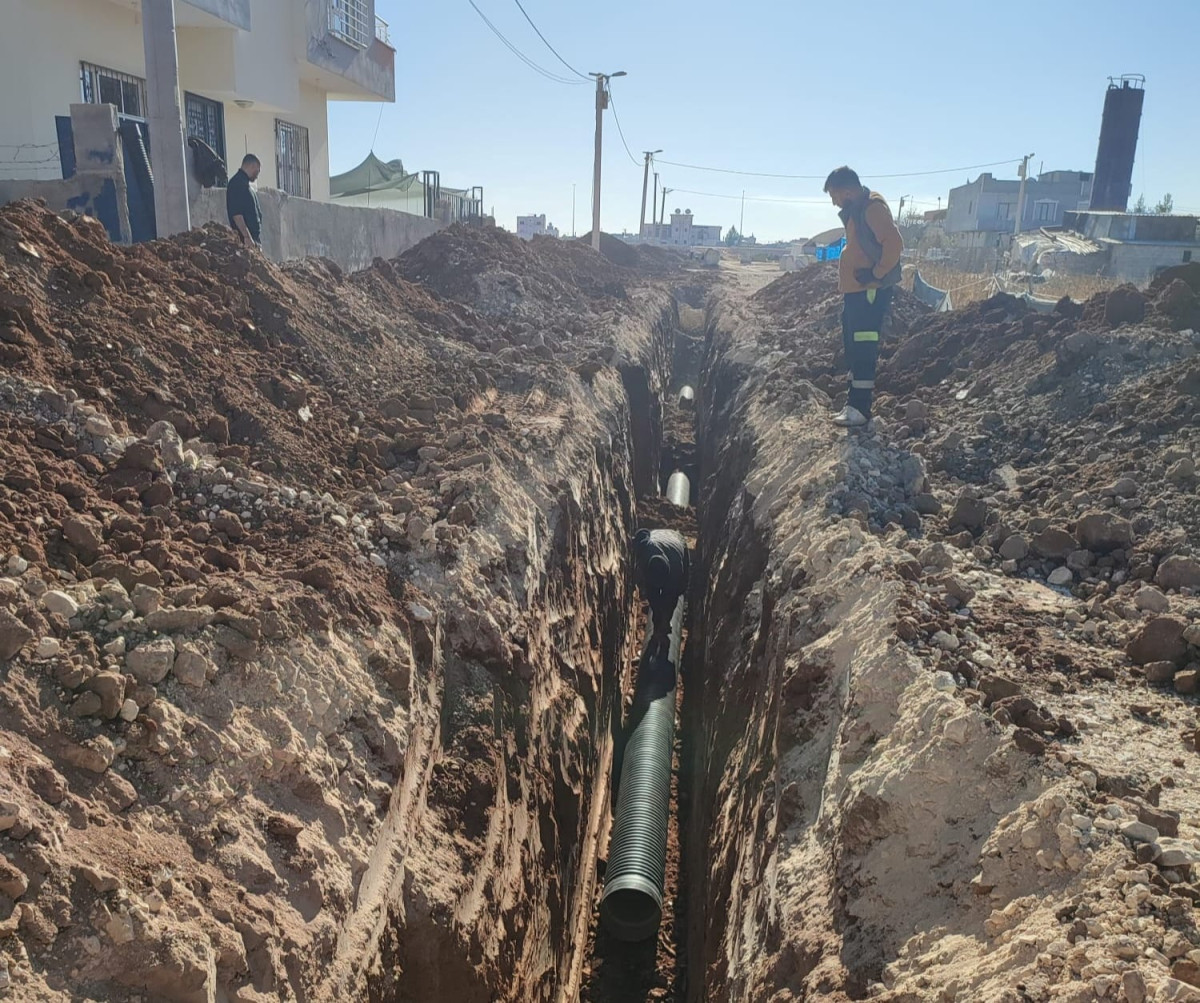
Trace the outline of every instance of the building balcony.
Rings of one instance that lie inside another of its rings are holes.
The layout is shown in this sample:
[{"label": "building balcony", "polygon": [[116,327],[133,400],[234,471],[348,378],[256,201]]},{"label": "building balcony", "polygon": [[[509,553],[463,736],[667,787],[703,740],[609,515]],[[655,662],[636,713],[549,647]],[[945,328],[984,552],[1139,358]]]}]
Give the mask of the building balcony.
[{"label": "building balcony", "polygon": [[395,100],[395,51],[391,44],[389,25],[375,15],[375,0],[306,0],[308,29],[306,61],[319,72],[315,82],[325,90],[331,100]]}]

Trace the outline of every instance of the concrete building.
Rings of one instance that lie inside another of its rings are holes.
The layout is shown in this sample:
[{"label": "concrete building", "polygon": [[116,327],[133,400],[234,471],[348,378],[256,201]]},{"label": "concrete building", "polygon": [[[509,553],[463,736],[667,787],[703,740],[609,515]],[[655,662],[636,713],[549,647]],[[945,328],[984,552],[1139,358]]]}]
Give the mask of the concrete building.
[{"label": "concrete building", "polygon": [[[187,135],[198,137],[225,158],[232,174],[247,151],[259,155],[263,166],[259,184],[299,197],[326,200],[329,196],[327,105],[329,100],[393,101],[395,97],[395,57],[387,25],[376,17],[374,0],[173,0],[178,93],[161,97],[178,100]],[[71,104],[114,104],[122,121],[145,122],[155,102],[148,90],[164,75],[154,70],[162,60],[146,58],[158,28],[152,24],[144,33],[142,0],[0,0],[0,84],[6,97],[0,104],[0,179],[61,179],[57,119],[69,116]]]},{"label": "concrete building", "polygon": [[1166,268],[1200,259],[1200,231],[1197,217],[1178,215],[1142,215],[1119,212],[1091,211],[1066,212],[1063,229],[1067,232],[1077,234],[1098,247],[1101,253],[1100,274],[1141,282],[1151,280],[1156,273]]},{"label": "concrete building", "polygon": [[[971,232],[1001,234],[1014,232],[1018,208],[1020,181],[996,179],[989,173],[983,173],[973,182],[950,190],[944,225],[947,234]],[[1088,207],[1091,195],[1093,176],[1091,172],[1069,171],[1050,171],[1028,181],[1026,185],[1025,205],[1021,227],[1021,231],[1061,225],[1064,212]]]},{"label": "concrete building", "polygon": [[529,240],[536,236],[545,235],[547,231],[547,222],[545,214],[533,215],[517,216],[517,235],[522,239]]},{"label": "concrete building", "polygon": [[646,225],[646,237],[649,241],[664,245],[682,247],[717,246],[721,243],[722,230],[721,226],[707,226],[694,223],[692,211],[688,209],[681,211],[677,209],[671,214],[671,222],[662,224],[651,223]]}]

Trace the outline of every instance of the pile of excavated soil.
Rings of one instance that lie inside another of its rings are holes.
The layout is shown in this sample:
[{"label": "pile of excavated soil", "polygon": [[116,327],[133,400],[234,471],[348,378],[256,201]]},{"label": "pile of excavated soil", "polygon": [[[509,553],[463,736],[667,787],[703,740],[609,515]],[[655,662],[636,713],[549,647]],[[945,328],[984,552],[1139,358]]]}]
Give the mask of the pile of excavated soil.
[{"label": "pile of excavated soil", "polygon": [[[0,841],[0,983],[18,999],[215,1000],[415,998],[536,999],[579,978],[599,829],[594,802],[606,802],[611,721],[640,625],[630,623],[625,551],[633,524],[633,432],[622,377],[645,366],[644,384],[662,384],[660,336],[671,301],[650,279],[570,247],[553,256],[485,230],[454,230],[406,258],[349,276],[317,260],[280,269],[238,248],[220,227],[128,249],[110,245],[95,222],[21,202],[0,210]],[[483,273],[529,276],[521,303],[551,329],[490,316],[441,295]],[[403,276],[429,260],[432,291]],[[543,281],[530,254],[561,262]]]},{"label": "pile of excavated soil", "polygon": [[[442,297],[465,303],[486,314],[517,318],[539,324],[555,319],[573,334],[583,333],[587,313],[630,312],[629,291],[650,273],[669,274],[679,266],[671,256],[649,253],[603,234],[600,256],[591,249],[590,238],[573,241],[548,238],[525,241],[503,230],[456,225],[421,242],[394,262],[401,276],[435,290]],[[563,332],[551,329],[543,332],[549,341],[561,337]]]},{"label": "pile of excavated soil", "polygon": [[1126,288],[1042,316],[1004,295],[956,312],[917,317],[884,357],[874,430],[846,434],[827,423],[832,400],[819,389],[836,305],[828,280],[803,272],[748,301],[732,289],[715,298],[702,401],[700,552],[710,575],[693,636],[694,673],[704,684],[685,731],[694,737],[695,814],[688,827],[687,882],[705,893],[688,911],[690,998],[988,1001],[1200,1000],[1200,719],[1200,522],[1195,459],[1200,447],[1200,341],[1191,324],[1196,269],[1183,269],[1142,294]]}]

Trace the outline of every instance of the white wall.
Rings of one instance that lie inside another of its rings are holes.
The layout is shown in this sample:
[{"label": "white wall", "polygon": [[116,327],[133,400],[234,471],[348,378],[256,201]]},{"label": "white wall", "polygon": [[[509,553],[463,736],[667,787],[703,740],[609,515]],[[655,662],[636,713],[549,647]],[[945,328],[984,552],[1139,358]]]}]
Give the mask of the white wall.
[{"label": "white wall", "polygon": [[[47,179],[62,177],[58,159],[46,164],[14,169],[15,144],[56,144],[55,115],[69,116],[69,106],[81,100],[80,61],[87,61],[144,77],[144,54],[140,21],[132,10],[103,0],[0,0],[0,95],[0,158],[2,176]],[[39,159],[56,154],[53,148],[22,151],[22,159]]]},{"label": "white wall", "polygon": [[[0,0],[0,95],[0,178],[56,179],[62,176],[57,157],[46,164],[15,166],[17,144],[47,144],[44,148],[19,151],[24,161],[55,157],[55,115],[69,115],[69,105],[81,101],[80,62],[85,61],[142,77],[146,74],[140,16],[133,9],[105,0]],[[275,121],[278,117],[309,128],[313,199],[329,198],[328,114],[325,93],[301,81],[300,36],[306,31],[302,8],[289,0],[253,0],[254,30],[182,27],[177,30],[181,88],[224,103],[227,152],[231,173],[247,151],[259,156],[263,165],[262,184],[276,188]],[[252,107],[244,110],[233,103],[235,97],[253,101]]]}]

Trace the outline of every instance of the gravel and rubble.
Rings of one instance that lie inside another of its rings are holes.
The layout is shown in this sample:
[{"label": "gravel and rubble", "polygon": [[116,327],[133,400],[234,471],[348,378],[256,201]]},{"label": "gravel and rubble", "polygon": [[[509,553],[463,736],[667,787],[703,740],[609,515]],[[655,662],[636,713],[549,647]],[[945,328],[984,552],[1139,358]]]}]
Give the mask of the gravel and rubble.
[{"label": "gravel and rubble", "polygon": [[827,424],[842,385],[835,267],[816,266],[788,276],[749,298],[733,288],[717,292],[708,308],[713,331],[704,380],[700,548],[709,567],[722,569],[704,597],[703,663],[722,666],[701,695],[704,708],[740,707],[736,715],[697,711],[701,813],[691,829],[693,882],[706,882],[705,909],[689,926],[689,971],[707,973],[696,998],[1056,1001],[1200,1000],[1200,715],[1195,686],[1200,665],[1200,516],[1194,458],[1200,445],[1199,268],[1174,269],[1143,293],[1128,287],[1042,316],[1003,294],[955,313],[927,314],[903,298],[881,348],[877,417],[868,430],[845,434]]},{"label": "gravel and rubble", "polygon": [[[658,279],[674,267],[670,258],[628,269],[563,244],[556,286],[524,289],[519,312],[502,320],[486,297],[473,305],[443,297],[462,274],[500,290],[525,252],[490,231],[452,228],[399,259],[350,276],[316,259],[280,268],[241,250],[216,226],[130,249],[110,245],[94,221],[25,202],[0,209],[0,769],[0,980],[22,999],[233,1000],[367,998],[368,992],[526,994],[568,960],[587,875],[572,861],[598,828],[589,815],[601,711],[615,705],[626,638],[624,541],[633,522],[630,470],[635,444],[623,382],[632,371],[654,387],[672,301]],[[475,903],[450,926],[437,918],[467,896]],[[490,825],[505,827],[507,852],[497,856]],[[537,929],[502,948],[499,930]],[[556,651],[573,652],[567,692]],[[556,259],[554,247],[538,247],[539,268]],[[499,717],[539,725],[496,730]],[[494,958],[489,967],[468,962],[477,949]],[[441,968],[413,959],[443,952]]]}]

